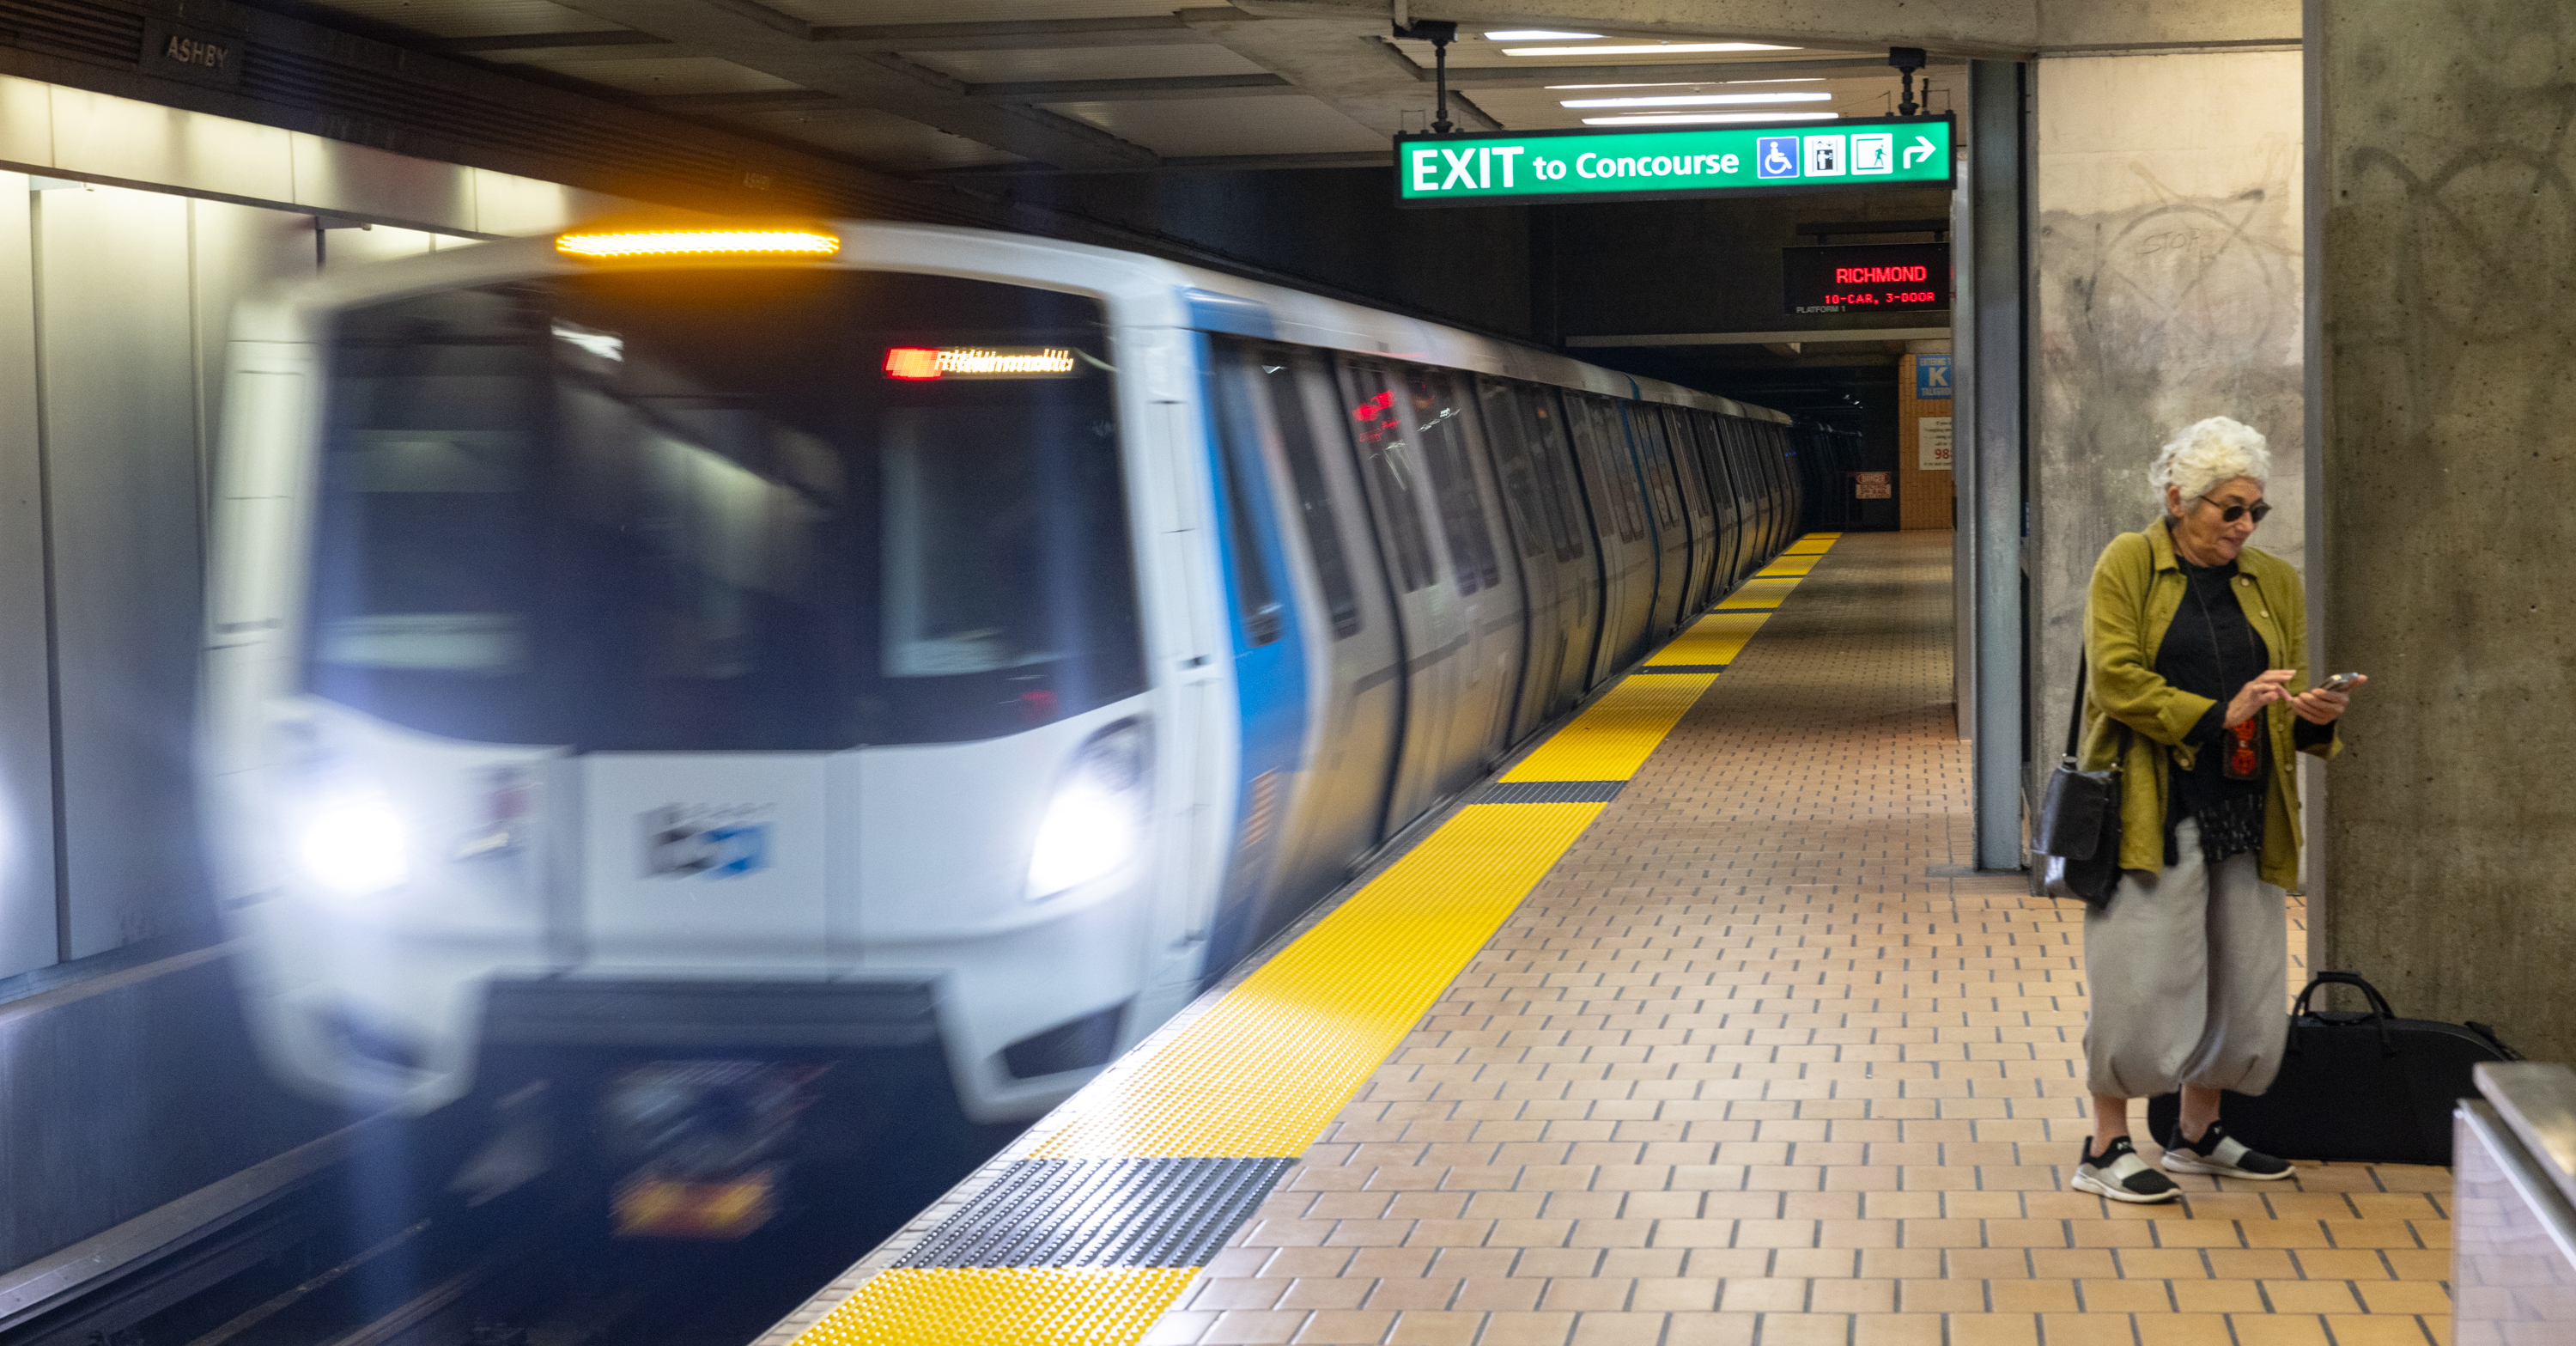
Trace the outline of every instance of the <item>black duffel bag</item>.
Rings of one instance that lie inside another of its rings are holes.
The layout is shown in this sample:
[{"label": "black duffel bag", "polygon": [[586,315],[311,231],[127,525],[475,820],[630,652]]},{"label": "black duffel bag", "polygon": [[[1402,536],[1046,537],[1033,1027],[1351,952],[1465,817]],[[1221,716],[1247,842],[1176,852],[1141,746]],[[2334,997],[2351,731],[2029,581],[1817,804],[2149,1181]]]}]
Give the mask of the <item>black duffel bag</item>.
[{"label": "black duffel bag", "polygon": [[[2445,1165],[2451,1163],[2452,1113],[2456,1100],[2477,1094],[2471,1075],[2475,1063],[2521,1059],[2484,1025],[2398,1019],[2385,997],[2356,973],[2322,971],[2304,987],[2292,1012],[2287,1053],[2276,1079],[2262,1096],[2223,1093],[2221,1113],[2230,1134],[2256,1149],[2291,1159]],[[2308,1009],[2319,988],[2332,983],[2360,988],[2373,1008],[2361,1012]],[[2169,1093],[2149,1100],[2149,1132],[2169,1146],[2179,1118],[2179,1095]]]}]

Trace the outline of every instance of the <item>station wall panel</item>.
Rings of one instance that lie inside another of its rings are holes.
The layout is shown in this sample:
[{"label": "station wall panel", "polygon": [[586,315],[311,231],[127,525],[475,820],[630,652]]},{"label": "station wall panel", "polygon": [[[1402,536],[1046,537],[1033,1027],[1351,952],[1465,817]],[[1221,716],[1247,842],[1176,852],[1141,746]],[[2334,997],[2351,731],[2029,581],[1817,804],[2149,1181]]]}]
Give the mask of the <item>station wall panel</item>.
[{"label": "station wall panel", "polygon": [[[35,368],[30,212],[7,207],[27,201],[28,181],[24,175],[0,172],[0,977],[13,976],[57,961],[52,751],[41,486]],[[0,102],[0,127],[7,124],[7,105]]]},{"label": "station wall panel", "polygon": [[191,763],[202,566],[200,444],[187,199],[105,187],[31,192],[53,596],[62,853],[69,904],[66,954],[75,959],[175,930],[203,891],[193,823]]}]

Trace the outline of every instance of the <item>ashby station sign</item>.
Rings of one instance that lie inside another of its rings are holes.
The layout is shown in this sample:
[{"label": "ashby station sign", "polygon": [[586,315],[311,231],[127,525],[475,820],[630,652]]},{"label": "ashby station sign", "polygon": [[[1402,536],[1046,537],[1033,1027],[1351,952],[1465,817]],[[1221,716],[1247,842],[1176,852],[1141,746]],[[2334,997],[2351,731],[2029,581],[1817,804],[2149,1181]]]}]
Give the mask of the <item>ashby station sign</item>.
[{"label": "ashby station sign", "polygon": [[1653,199],[1899,185],[1948,186],[1955,182],[1950,117],[1854,118],[1773,125],[1734,124],[1649,130],[1581,130],[1396,137],[1398,204],[1410,207],[1548,203]]}]

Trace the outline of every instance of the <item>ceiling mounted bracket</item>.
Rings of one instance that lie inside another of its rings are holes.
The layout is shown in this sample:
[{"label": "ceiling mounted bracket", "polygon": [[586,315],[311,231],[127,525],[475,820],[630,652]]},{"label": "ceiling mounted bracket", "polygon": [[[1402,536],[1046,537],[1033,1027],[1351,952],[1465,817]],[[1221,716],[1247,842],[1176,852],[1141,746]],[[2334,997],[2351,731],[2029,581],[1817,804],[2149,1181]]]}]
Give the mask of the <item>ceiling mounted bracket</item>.
[{"label": "ceiling mounted bracket", "polygon": [[1447,45],[1455,40],[1458,25],[1454,21],[1422,20],[1405,23],[1406,12],[1402,0],[1398,0],[1393,36],[1397,38],[1427,41],[1433,45],[1435,56],[1436,112],[1430,129],[1436,134],[1447,135],[1455,129],[1448,115],[1445,67]]}]

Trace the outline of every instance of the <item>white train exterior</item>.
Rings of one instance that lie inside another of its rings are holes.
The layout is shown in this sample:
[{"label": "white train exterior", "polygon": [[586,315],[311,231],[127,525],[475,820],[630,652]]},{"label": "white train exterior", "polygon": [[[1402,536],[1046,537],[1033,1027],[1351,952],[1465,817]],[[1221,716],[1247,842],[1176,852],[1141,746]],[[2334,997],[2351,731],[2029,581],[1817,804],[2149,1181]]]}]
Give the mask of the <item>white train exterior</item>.
[{"label": "white train exterior", "polygon": [[471,246],[320,280],[241,310],[235,323],[208,638],[203,786],[224,911],[246,948],[246,1000],[266,1052],[287,1079],[363,1106],[425,1112],[465,1094],[487,1041],[704,1057],[831,1055],[936,1039],[970,1116],[1029,1117],[1054,1103],[1419,820],[1777,553],[1794,535],[1809,480],[1787,417],[1434,325],[1132,254],[1003,234],[839,223],[836,255],[792,264],[703,255],[601,265],[539,239]]}]

